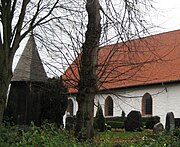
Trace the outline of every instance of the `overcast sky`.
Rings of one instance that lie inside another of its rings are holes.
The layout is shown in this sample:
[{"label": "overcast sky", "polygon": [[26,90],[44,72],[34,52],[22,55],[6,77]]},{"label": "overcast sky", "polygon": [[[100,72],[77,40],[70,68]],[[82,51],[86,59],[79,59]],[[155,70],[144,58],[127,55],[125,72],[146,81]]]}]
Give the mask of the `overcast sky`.
[{"label": "overcast sky", "polygon": [[158,26],[162,27],[163,28],[156,31],[161,31],[163,32],[173,30],[180,29],[180,1],[178,0],[154,0],[153,6],[156,8],[156,12],[155,10],[154,14],[150,14],[154,17],[153,19],[153,23]]}]

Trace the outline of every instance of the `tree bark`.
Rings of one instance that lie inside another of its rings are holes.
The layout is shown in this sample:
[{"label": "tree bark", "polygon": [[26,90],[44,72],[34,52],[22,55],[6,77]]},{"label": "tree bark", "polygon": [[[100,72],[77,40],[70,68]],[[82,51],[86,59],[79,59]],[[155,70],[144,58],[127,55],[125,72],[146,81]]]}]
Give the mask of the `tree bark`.
[{"label": "tree bark", "polygon": [[92,139],[94,136],[94,129],[93,125],[94,117],[94,100],[95,94],[97,90],[97,77],[96,73],[97,63],[98,52],[99,46],[99,42],[101,33],[100,16],[100,7],[99,0],[87,0],[86,4],[86,8],[88,15],[88,21],[87,30],[85,36],[85,42],[82,47],[83,49],[81,58],[80,71],[79,73],[80,77],[80,81],[79,81],[77,98],[78,106],[77,117],[75,135],[80,139]]},{"label": "tree bark", "polygon": [[5,107],[5,105],[7,98],[7,93],[11,77],[12,77],[12,73],[10,69],[9,71],[9,66],[5,66],[8,65],[4,63],[8,60],[3,59],[5,58],[1,56],[0,57],[0,123],[2,122],[3,118],[4,111]]}]

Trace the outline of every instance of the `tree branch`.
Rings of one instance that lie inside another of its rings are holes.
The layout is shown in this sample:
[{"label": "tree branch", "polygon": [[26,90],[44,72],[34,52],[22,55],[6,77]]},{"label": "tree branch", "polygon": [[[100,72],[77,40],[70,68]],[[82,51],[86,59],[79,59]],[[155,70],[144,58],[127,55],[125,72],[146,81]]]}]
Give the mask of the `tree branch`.
[{"label": "tree branch", "polygon": [[15,27],[15,31],[16,30],[14,35],[14,39],[11,47],[11,53],[14,54],[19,45],[19,44],[22,39],[21,36],[20,38],[23,23],[24,19],[27,6],[30,0],[23,0],[23,2],[20,15],[17,23]]}]

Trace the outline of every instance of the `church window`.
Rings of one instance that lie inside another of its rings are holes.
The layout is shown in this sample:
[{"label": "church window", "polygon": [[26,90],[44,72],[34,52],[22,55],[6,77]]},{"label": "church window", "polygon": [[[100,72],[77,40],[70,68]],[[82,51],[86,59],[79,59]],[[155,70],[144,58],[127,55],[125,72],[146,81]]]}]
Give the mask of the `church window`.
[{"label": "church window", "polygon": [[148,93],[144,94],[144,95],[142,99],[142,113],[143,117],[145,115],[152,115],[152,98],[150,94]]},{"label": "church window", "polygon": [[105,101],[105,116],[113,116],[113,99],[109,96],[108,96]]}]

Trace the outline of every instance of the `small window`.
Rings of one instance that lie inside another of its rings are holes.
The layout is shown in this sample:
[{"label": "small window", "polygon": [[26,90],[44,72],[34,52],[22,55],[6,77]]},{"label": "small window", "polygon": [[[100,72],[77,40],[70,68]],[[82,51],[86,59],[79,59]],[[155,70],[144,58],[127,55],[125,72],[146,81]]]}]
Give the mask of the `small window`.
[{"label": "small window", "polygon": [[74,108],[72,99],[69,99],[68,102],[67,112],[69,112],[69,114],[73,116],[73,108]]},{"label": "small window", "polygon": [[113,116],[113,101],[111,97],[109,96],[108,96],[105,101],[105,116]]},{"label": "small window", "polygon": [[148,93],[144,94],[144,95],[142,99],[142,115],[152,115],[152,107],[153,109],[152,104],[152,98],[150,94]]}]

